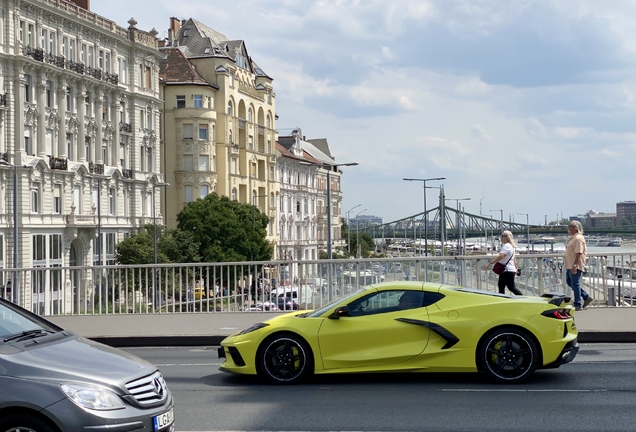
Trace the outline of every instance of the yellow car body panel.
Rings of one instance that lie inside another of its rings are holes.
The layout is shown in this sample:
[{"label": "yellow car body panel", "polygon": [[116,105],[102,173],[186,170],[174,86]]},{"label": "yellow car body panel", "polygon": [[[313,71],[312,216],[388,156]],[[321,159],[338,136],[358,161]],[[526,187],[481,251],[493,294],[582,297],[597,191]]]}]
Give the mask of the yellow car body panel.
[{"label": "yellow car body panel", "polygon": [[[388,282],[367,287],[349,298],[338,301],[318,311],[297,311],[267,320],[264,326],[248,333],[232,335],[221,342],[226,358],[220,370],[241,374],[257,375],[257,354],[260,346],[271,336],[282,334],[296,335],[306,342],[312,353],[313,373],[387,372],[392,371],[411,372],[478,372],[477,354],[480,342],[489,332],[505,328],[516,328],[530,335],[536,342],[541,360],[537,367],[558,367],[560,357],[568,347],[576,345],[577,333],[571,304],[550,304],[550,298],[534,297],[513,297],[420,282]],[[333,318],[337,311],[377,292],[393,291],[424,291],[424,295],[438,299],[429,305],[406,310],[392,310],[368,316],[341,316]],[[542,315],[558,309],[571,315],[563,319]],[[241,365],[236,363],[229,353],[233,349],[238,350]]]}]

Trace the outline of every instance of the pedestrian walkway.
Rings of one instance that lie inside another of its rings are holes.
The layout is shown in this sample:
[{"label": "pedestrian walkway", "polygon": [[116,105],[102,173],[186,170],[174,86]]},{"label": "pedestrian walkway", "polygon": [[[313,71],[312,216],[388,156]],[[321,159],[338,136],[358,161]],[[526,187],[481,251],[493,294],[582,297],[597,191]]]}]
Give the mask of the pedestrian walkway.
[{"label": "pedestrian walkway", "polygon": [[[46,317],[51,321],[82,336],[116,346],[185,346],[218,345],[223,338],[237,331],[280,314],[281,313],[241,312],[239,313],[210,313],[144,314],[78,316],[64,316]],[[609,342],[619,342],[636,343],[636,307],[591,307],[575,314],[575,321],[580,333],[579,341],[596,343]]]}]

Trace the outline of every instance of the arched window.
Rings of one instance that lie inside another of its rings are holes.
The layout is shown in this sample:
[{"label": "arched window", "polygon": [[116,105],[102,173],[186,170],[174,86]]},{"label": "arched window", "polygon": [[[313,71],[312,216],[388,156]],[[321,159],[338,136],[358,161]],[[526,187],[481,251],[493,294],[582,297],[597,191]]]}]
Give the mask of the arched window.
[{"label": "arched window", "polygon": [[248,122],[252,123],[253,121],[253,112],[251,106],[248,111]]},{"label": "arched window", "polygon": [[229,101],[228,102],[228,113],[226,113],[230,116],[232,116],[234,115],[233,110],[233,104],[231,100]]},{"label": "arched window", "polygon": [[268,113],[266,120],[266,127],[269,128],[271,127],[271,119]]},{"label": "arched window", "polygon": [[300,201],[297,201],[296,204],[296,212],[300,212],[301,210],[301,206]]},{"label": "arched window", "polygon": [[275,198],[274,193],[271,193],[270,196],[270,207],[275,207]]},{"label": "arched window", "polygon": [[232,200],[236,201],[237,199],[237,189],[235,188],[233,188],[231,194],[231,196]]}]

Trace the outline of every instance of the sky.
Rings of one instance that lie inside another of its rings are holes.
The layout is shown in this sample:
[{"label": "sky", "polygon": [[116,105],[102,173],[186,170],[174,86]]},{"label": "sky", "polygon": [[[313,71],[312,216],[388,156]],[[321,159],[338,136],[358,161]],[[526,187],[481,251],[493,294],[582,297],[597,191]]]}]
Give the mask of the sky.
[{"label": "sky", "polygon": [[[466,212],[513,220],[537,224],[591,211],[614,213],[617,201],[636,200],[636,26],[636,3],[619,0],[507,0],[186,0],[92,0],[91,10],[125,27],[132,16],[141,30],[157,29],[160,38],[167,37],[170,16],[182,19],[195,18],[233,40],[244,39],[249,55],[274,81],[278,134],[287,135],[298,126],[307,138],[326,138],[338,163],[358,162],[360,166],[342,167],[343,213],[360,204],[350,215],[376,215],[388,222],[422,212],[424,200],[422,182],[406,182],[401,179],[445,177],[443,181],[427,182],[427,186],[444,186],[447,204],[455,207],[459,198]],[[438,206],[440,189],[427,189],[427,209]]]}]

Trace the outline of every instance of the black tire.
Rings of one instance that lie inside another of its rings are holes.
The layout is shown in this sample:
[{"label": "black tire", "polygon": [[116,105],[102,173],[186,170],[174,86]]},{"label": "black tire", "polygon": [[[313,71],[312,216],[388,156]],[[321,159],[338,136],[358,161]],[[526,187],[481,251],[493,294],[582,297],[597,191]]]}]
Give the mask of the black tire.
[{"label": "black tire", "polygon": [[514,328],[501,328],[488,333],[482,340],[478,348],[477,358],[480,369],[492,380],[496,382],[513,384],[520,383],[530,378],[536,369],[538,364],[540,355],[536,344],[527,332]]},{"label": "black tire", "polygon": [[292,334],[281,334],[272,336],[264,341],[259,348],[256,361],[257,371],[259,377],[271,383],[278,384],[295,384],[302,381],[312,374],[314,369],[313,356],[311,350],[306,342],[301,338]]},{"label": "black tire", "polygon": [[54,428],[45,421],[38,417],[32,416],[25,414],[14,414],[0,419],[0,432],[60,432],[55,428]]}]

